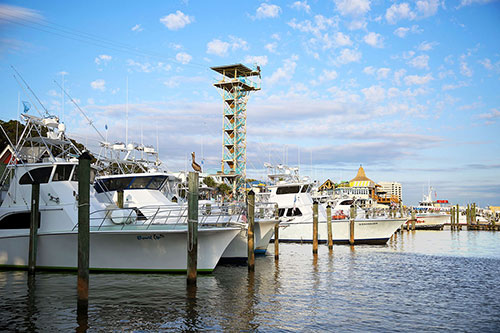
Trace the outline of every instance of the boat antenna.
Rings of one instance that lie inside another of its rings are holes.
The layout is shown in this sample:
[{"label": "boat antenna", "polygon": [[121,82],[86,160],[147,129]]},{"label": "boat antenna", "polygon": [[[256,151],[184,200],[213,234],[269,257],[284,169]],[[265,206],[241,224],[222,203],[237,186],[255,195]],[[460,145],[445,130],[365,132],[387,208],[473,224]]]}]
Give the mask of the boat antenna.
[{"label": "boat antenna", "polygon": [[87,121],[89,125],[91,125],[99,136],[100,136],[101,140],[106,141],[104,137],[95,126],[93,123],[93,122],[79,106],[74,100],[68,93],[58,82],[54,80],[54,83],[61,88],[64,93],[71,101],[77,108],[80,111]]},{"label": "boat antenna", "polygon": [[128,77],[127,75],[126,84],[126,134],[125,145],[129,144],[128,143]]},{"label": "boat antenna", "polygon": [[20,78],[29,90],[36,99],[41,106],[44,110],[46,114],[46,116],[48,116],[50,115],[48,111],[40,100],[27,83],[17,70],[16,70],[14,66],[11,65],[11,67],[16,73]]}]

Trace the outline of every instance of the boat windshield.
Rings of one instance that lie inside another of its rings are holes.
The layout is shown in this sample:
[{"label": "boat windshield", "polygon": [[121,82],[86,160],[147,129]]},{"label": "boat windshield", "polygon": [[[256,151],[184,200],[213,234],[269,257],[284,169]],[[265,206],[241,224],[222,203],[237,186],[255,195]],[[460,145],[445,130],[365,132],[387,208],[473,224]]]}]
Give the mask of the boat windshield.
[{"label": "boat windshield", "polygon": [[101,178],[96,180],[94,187],[98,193],[121,190],[142,189],[160,190],[165,182],[168,176],[128,176],[130,177],[105,178]]}]

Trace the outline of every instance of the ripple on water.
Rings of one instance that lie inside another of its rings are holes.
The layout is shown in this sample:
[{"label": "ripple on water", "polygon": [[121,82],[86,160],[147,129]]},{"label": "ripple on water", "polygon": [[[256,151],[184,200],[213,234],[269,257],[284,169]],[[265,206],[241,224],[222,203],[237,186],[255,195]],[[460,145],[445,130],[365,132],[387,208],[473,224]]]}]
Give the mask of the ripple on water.
[{"label": "ripple on water", "polygon": [[[316,261],[313,257],[310,244],[280,244],[280,260],[276,265],[273,256],[257,257],[255,275],[249,275],[246,266],[219,266],[213,274],[199,276],[196,292],[186,290],[185,275],[141,274],[91,274],[88,324],[91,331],[309,331],[367,331],[376,332],[399,331],[470,331],[499,332],[500,303],[498,299],[500,278],[500,233],[482,233],[418,232],[404,234],[384,246],[335,246],[331,256],[325,246],[321,246]],[[76,275],[72,273],[37,273],[34,283],[29,285],[26,272],[3,271],[0,275],[0,331],[36,331],[73,330],[77,327],[76,298]]]}]

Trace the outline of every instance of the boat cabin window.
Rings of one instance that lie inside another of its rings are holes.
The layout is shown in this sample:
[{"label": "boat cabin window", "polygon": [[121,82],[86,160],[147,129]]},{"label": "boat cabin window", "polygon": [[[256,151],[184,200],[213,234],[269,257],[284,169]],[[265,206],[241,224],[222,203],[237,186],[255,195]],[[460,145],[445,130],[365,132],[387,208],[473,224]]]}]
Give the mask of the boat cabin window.
[{"label": "boat cabin window", "polygon": [[286,186],[278,187],[276,192],[278,195],[283,194],[292,194],[299,193],[300,187],[300,186],[296,185],[298,186]]},{"label": "boat cabin window", "polygon": [[354,202],[354,200],[350,199],[352,200],[345,200],[340,203],[340,205],[347,205],[349,206],[353,204]]},{"label": "boat cabin window", "polygon": [[71,172],[73,169],[73,165],[57,165],[56,168],[55,172],[52,178],[52,181],[68,181],[70,178]]},{"label": "boat cabin window", "polygon": [[286,216],[290,217],[293,216],[302,216],[302,214],[299,208],[292,208],[288,209]]},{"label": "boat cabin window", "polygon": [[[76,165],[74,169],[73,173],[71,177],[71,181],[78,181],[78,165]],[[91,168],[90,173],[90,181],[91,185],[93,183],[95,179],[96,172],[95,170]]]},{"label": "boat cabin window", "polygon": [[98,179],[94,186],[97,192],[100,193],[109,191],[113,191],[129,189],[145,189],[160,190],[167,178],[167,176],[142,176],[138,177],[128,177],[110,178]]},{"label": "boat cabin window", "polygon": [[310,185],[304,185],[302,188],[301,192],[303,193],[307,193],[310,187]]},{"label": "boat cabin window", "polygon": [[278,212],[278,216],[280,217],[284,216],[285,210],[286,209],[280,208],[279,208]]},{"label": "boat cabin window", "polygon": [[31,170],[27,172],[20,178],[19,183],[19,184],[23,185],[24,184],[32,184],[34,181],[41,184],[44,183],[48,183],[53,167],[51,166],[49,167],[42,167],[34,169]]},{"label": "boat cabin window", "polygon": [[[22,212],[20,213],[10,214],[4,217],[0,220],[0,230],[3,229],[29,229],[30,227],[30,212]],[[38,222],[38,228],[40,228],[40,217],[39,215]]]}]

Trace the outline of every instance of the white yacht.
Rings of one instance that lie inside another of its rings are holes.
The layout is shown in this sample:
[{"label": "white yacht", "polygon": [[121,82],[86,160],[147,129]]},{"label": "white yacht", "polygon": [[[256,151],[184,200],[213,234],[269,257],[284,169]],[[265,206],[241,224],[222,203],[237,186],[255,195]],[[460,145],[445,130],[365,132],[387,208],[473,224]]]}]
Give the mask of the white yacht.
[{"label": "white yacht", "polygon": [[449,209],[447,200],[439,200],[433,201],[432,199],[433,189],[429,185],[428,189],[428,193],[423,195],[423,199],[415,209],[417,210],[416,217],[415,229],[440,230],[444,229],[444,225],[450,221],[450,216],[447,212]]},{"label": "white yacht", "polygon": [[[123,208],[133,208],[139,219],[150,218],[157,216],[159,210],[164,210],[168,208],[168,216],[163,217],[165,223],[179,223],[187,213],[187,205],[184,201],[178,202],[172,202],[165,193],[161,191],[164,184],[168,183],[168,178],[174,176],[162,172],[138,173],[100,176],[96,178],[94,186],[97,192],[96,197],[102,202],[118,202],[118,190],[123,191]],[[237,227],[241,229],[239,233],[231,242],[224,251],[221,257],[222,261],[237,261],[246,260],[248,255],[247,244],[247,234],[248,226],[245,215],[246,207],[239,202],[221,204],[213,200],[202,200],[199,206],[199,225],[224,225]],[[260,254],[265,254],[274,230],[274,226],[279,222],[274,219],[274,212],[272,206],[257,205],[256,210],[256,215],[254,227],[255,245],[255,253]]]},{"label": "white yacht", "polygon": [[[22,269],[27,267],[28,259],[31,183],[33,179],[40,183],[40,223],[38,229],[37,268],[46,269],[77,269],[78,200],[77,157],[80,153],[65,135],[64,125],[59,123],[57,117],[39,117],[23,114],[22,118],[26,123],[26,128],[17,147],[30,147],[31,156],[22,156],[19,148],[2,175],[2,200],[0,210],[0,267],[17,268]],[[152,215],[140,213],[133,207],[118,208],[114,202],[101,199],[94,188],[90,188],[90,270],[182,272],[187,269],[187,214],[178,214],[178,223],[168,223],[168,218],[172,213],[169,207],[161,207]],[[198,270],[202,272],[212,272],[225,249],[240,231],[240,228],[223,223],[219,226],[201,225],[198,230]],[[29,132],[44,133],[46,130],[46,136],[30,137]],[[159,183],[162,179],[151,177],[150,185]]]},{"label": "white yacht", "polygon": [[[311,194],[313,183],[307,178],[301,179],[298,175],[298,169],[279,165],[274,169],[279,172],[270,174],[270,179],[274,184],[268,186],[265,192],[259,194],[262,201],[274,202],[278,204],[280,220],[279,240],[286,242],[311,242],[313,238],[312,228],[313,218],[313,201]],[[384,216],[369,217],[364,214],[358,214],[355,219],[354,238],[355,244],[385,244],[392,235],[406,220],[405,218],[388,218]],[[348,243],[350,238],[349,210],[339,219],[332,220],[333,242],[338,243]],[[318,235],[320,243],[328,240],[326,210],[325,205],[318,204]],[[332,216],[339,216],[339,207],[335,208],[336,204],[332,208]],[[342,205],[343,201],[337,204]]]}]

